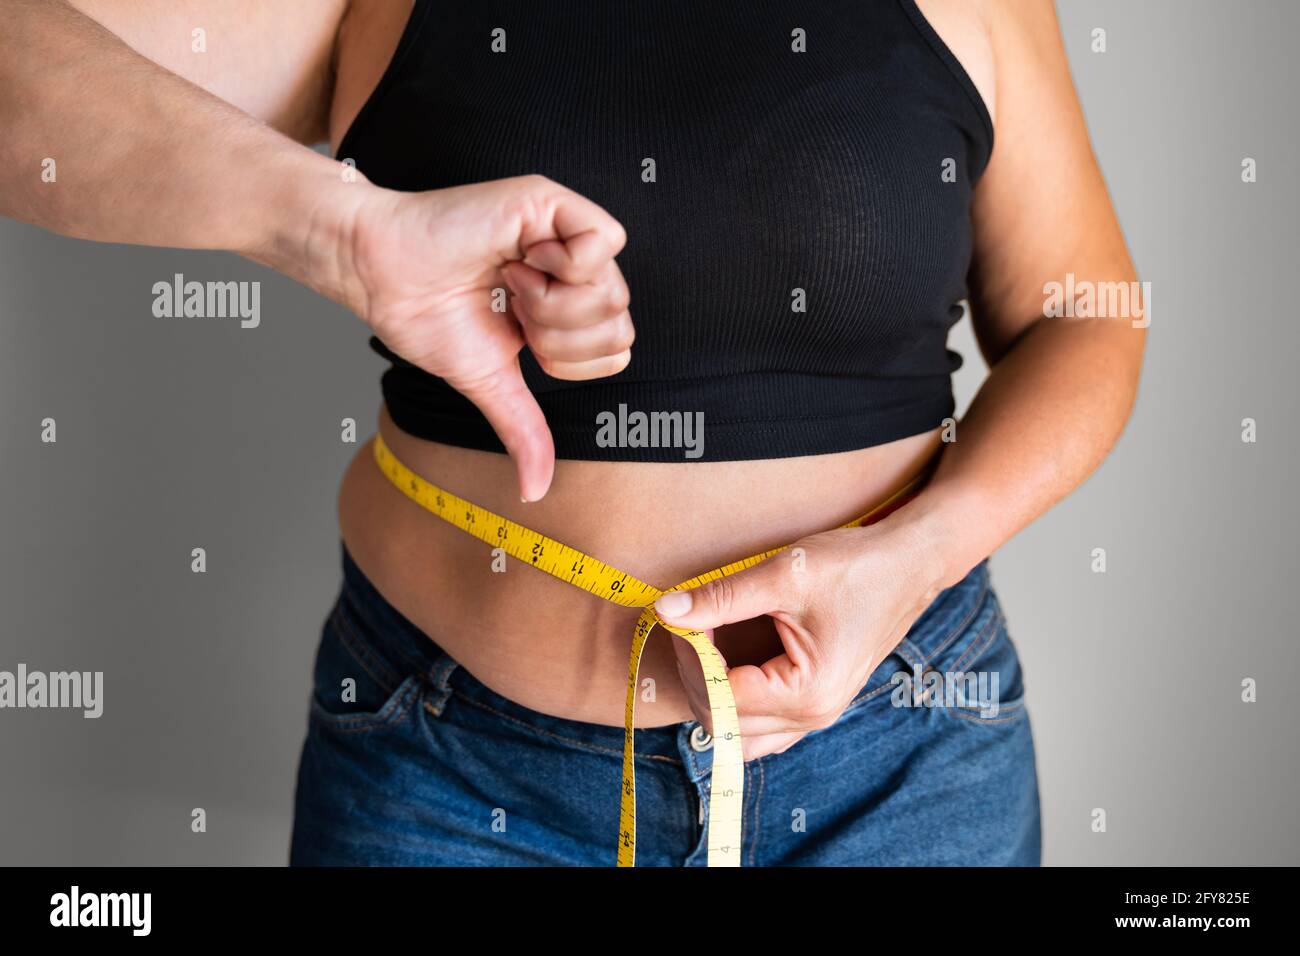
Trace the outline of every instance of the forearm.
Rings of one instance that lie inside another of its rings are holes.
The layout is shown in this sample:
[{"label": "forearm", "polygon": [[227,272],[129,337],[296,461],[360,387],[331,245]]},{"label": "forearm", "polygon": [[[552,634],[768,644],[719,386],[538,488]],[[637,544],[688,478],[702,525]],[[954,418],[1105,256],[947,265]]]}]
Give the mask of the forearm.
[{"label": "forearm", "polygon": [[992,370],[964,419],[957,426],[956,441],[945,445],[938,468],[921,495],[889,519],[915,541],[922,567],[927,568],[936,590],[957,582],[976,564],[1082,483],[1112,448],[1127,421],[1135,399],[1145,333],[1125,320],[1043,319],[1034,324]]},{"label": "forearm", "polygon": [[338,233],[346,229],[347,214],[365,183],[344,183],[339,164],[296,143],[261,122],[136,53],[93,20],[57,0],[10,0],[0,5],[6,26],[0,33],[0,189],[0,214],[83,239],[178,247],[231,250],[269,264],[341,302],[348,298],[338,260]]}]

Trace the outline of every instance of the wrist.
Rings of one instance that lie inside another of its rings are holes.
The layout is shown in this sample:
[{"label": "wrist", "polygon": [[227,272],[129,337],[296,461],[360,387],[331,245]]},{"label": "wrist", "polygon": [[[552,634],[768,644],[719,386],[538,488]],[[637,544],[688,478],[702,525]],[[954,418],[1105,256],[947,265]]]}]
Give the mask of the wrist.
[{"label": "wrist", "polygon": [[291,167],[266,177],[275,182],[274,199],[263,204],[264,214],[246,248],[236,249],[240,254],[277,270],[364,317],[366,300],[357,273],[354,250],[356,222],[362,207],[386,191],[371,184],[358,170],[314,153],[293,156]]},{"label": "wrist", "polygon": [[936,487],[927,487],[919,496],[880,523],[896,535],[907,558],[909,572],[931,599],[941,591],[959,582],[994,549],[984,546],[977,516],[985,512],[967,496]]}]

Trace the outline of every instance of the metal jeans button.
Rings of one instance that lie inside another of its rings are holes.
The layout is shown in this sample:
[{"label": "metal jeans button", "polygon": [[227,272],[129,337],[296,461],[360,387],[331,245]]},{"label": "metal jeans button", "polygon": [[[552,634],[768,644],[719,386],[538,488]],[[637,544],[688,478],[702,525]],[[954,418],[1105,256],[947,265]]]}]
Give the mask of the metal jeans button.
[{"label": "metal jeans button", "polygon": [[706,752],[711,749],[713,741],[711,736],[704,730],[703,726],[697,724],[691,733],[689,741],[691,748],[695,751],[701,753]]}]

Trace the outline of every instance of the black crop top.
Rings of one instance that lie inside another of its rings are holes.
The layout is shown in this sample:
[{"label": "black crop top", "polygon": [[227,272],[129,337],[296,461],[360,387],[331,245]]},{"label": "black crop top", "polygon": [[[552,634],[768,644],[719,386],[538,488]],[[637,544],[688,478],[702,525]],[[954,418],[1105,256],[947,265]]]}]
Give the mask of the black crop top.
[{"label": "black crop top", "polygon": [[[351,158],[373,183],[398,190],[426,190],[540,172],[599,204],[624,225],[629,241],[617,260],[630,288],[636,338],[629,367],[615,376],[580,382],[551,379],[524,349],[523,374],[549,421],[559,458],[660,461],[780,458],[859,449],[927,431],[953,412],[951,376],[962,360],[946,347],[947,332],[960,315],[971,251],[970,194],[992,151],[992,123],[975,86],[912,0],[418,0],[391,63],[339,146],[339,159]],[[383,395],[396,425],[415,436],[464,447],[503,451],[487,421],[466,398],[372,340],[372,347],[394,364],[383,376]],[[665,426],[658,448],[632,429],[610,448],[611,420],[636,423],[635,413],[679,413],[703,424],[703,455],[686,455]]]}]

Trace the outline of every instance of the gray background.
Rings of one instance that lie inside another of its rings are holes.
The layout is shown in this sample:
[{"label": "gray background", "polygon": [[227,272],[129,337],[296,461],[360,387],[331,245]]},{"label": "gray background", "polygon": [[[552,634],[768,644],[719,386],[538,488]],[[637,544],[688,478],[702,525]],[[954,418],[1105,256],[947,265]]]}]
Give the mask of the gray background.
[{"label": "gray background", "polygon": [[[0,710],[0,863],[284,863],[313,646],[338,584],[335,492],[352,447],[339,443],[339,420],[352,416],[368,434],[377,409],[380,360],[367,350],[361,323],[303,288],[233,256],[80,243],[0,220],[0,669],[105,671],[105,717],[87,721],[74,711]],[[1153,283],[1153,324],[1138,411],[1114,455],[1083,488],[998,553],[993,569],[1024,663],[1037,742],[1047,864],[1300,864],[1294,790],[1300,777],[1296,696],[1286,688],[1297,672],[1295,438],[1300,337],[1294,312],[1297,242],[1297,70],[1292,41],[1300,30],[1300,5],[1289,2],[1066,2],[1058,4],[1067,47],[1093,137],[1143,279]],[[243,331],[234,320],[154,320],[151,285],[177,272],[198,280],[261,279],[263,326]],[[965,322],[953,342],[968,360],[956,383],[963,408],[984,373]],[[192,547],[208,549],[208,574],[190,573]],[[1092,27],[1108,29],[1108,53],[1089,52]],[[40,443],[39,422],[57,418],[58,444]],[[1259,182],[1240,182],[1242,157],[1258,159]],[[1092,548],[1107,548],[1109,573],[1090,572]],[[191,808],[207,809],[208,833],[190,833]],[[1243,417],[1259,421],[1258,444],[1240,442]],[[1259,680],[1258,703],[1240,702],[1242,678]],[[1107,809],[1108,833],[1090,832],[1092,808]]]}]

